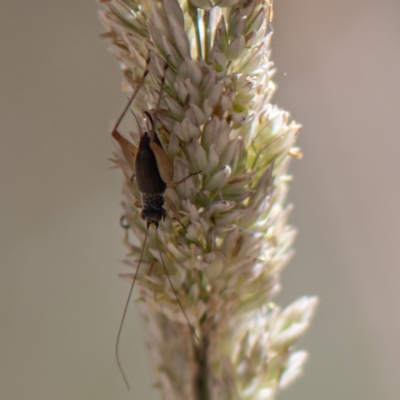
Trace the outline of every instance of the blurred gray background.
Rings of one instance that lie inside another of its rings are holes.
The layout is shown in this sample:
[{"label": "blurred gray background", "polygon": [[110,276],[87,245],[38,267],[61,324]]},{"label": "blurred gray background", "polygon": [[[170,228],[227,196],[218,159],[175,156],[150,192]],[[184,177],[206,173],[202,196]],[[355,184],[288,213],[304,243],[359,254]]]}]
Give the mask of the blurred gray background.
[{"label": "blurred gray background", "polygon": [[[157,391],[151,388],[151,371],[142,342],[142,332],[132,310],[122,346],[128,349],[123,361],[134,390],[128,394],[114,362],[114,341],[129,286],[116,276],[125,269],[118,261],[126,254],[119,225],[121,173],[109,169],[107,158],[114,148],[108,132],[126,101],[120,90],[121,75],[116,61],[107,53],[108,44],[97,37],[103,30],[97,19],[95,1],[2,0],[0,4],[0,178],[1,274],[0,285],[0,397],[5,400],[136,399],[159,399]],[[279,87],[274,100],[303,125],[299,142],[306,157],[290,166],[294,176],[289,199],[296,205],[290,221],[299,229],[295,257],[282,275],[283,290],[278,299],[284,306],[304,294],[317,294],[322,301],[309,333],[298,345],[311,353],[302,378],[278,397],[282,400],[359,400],[398,400],[400,391],[399,246],[399,190],[400,8],[399,0],[275,0],[273,55],[278,71],[276,77]]]}]

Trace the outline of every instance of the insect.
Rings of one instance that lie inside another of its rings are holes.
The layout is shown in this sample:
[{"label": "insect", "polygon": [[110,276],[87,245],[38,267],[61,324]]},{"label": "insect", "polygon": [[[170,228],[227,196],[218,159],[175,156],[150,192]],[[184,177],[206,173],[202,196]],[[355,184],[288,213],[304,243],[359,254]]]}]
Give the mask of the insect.
[{"label": "insect", "polygon": [[[138,149],[118,132],[118,128],[123,118],[129,109],[133,101],[144,82],[149,72],[150,56],[147,60],[145,71],[138,85],[117,121],[112,131],[112,136],[119,144],[126,160],[128,164],[134,172],[131,181],[134,175],[142,198],[143,208],[141,212],[141,218],[147,222],[147,228],[143,244],[136,271],[134,275],[130,290],[119,328],[116,341],[115,352],[118,367],[123,378],[129,390],[129,384],[121,366],[119,358],[119,343],[123,325],[143,255],[150,225],[154,225],[156,229],[156,239],[161,261],[165,272],[176,299],[193,334],[197,338],[195,331],[189,320],[174,288],[163,259],[159,244],[158,233],[158,228],[159,222],[165,218],[166,212],[163,207],[164,203],[164,194],[167,187],[175,188],[189,178],[199,173],[191,173],[181,180],[177,182],[173,182],[174,167],[171,161],[165,152],[155,130],[155,123],[149,112],[145,112],[146,117],[150,120],[152,126],[150,132],[144,132],[140,139]],[[161,80],[159,96],[154,114],[155,119],[160,106],[168,65],[166,62]]]}]

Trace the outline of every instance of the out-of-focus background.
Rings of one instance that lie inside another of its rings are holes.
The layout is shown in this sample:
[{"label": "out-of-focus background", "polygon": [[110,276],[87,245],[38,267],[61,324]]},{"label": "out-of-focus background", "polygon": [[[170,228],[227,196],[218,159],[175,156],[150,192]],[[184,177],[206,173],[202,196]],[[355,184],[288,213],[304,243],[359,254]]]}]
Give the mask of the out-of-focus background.
[{"label": "out-of-focus background", "polygon": [[[97,37],[103,30],[97,19],[95,1],[0,1],[0,191],[0,255],[0,397],[5,400],[136,399],[159,399],[157,391],[151,388],[151,371],[142,342],[142,331],[132,309],[122,345],[126,352],[122,359],[134,391],[127,393],[114,362],[114,341],[129,286],[116,275],[126,269],[117,262],[127,253],[122,244],[123,232],[119,226],[121,173],[109,169],[107,158],[113,150],[109,130],[127,100],[120,90],[121,77],[116,61],[106,51],[108,44]],[[303,294],[317,294],[322,300],[311,329],[298,345],[311,353],[302,378],[278,397],[282,400],[359,400],[398,400],[400,391],[400,299],[399,200],[400,10],[399,0],[275,0],[273,57],[278,69],[276,102],[304,125],[299,140],[305,159],[293,162],[290,201],[296,205],[290,221],[299,229],[295,257],[282,275],[283,289],[277,300],[284,306]]]}]

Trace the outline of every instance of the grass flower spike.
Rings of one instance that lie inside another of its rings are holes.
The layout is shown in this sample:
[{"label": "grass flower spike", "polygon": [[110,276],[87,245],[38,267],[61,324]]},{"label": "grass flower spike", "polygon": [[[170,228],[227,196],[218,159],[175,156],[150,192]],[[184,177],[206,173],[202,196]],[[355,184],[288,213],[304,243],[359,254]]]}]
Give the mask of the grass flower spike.
[{"label": "grass flower spike", "polygon": [[[137,93],[132,105],[132,133],[128,144],[116,153],[115,160],[126,177],[123,192],[124,223],[129,231],[125,239],[131,253],[125,261],[134,271],[126,277],[131,279],[137,271],[136,285],[140,294],[140,308],[146,330],[146,342],[157,385],[165,400],[183,400],[274,399],[279,389],[286,386],[298,376],[307,357],[305,351],[295,351],[295,343],[308,327],[317,303],[315,297],[303,297],[283,310],[271,301],[280,288],[279,274],[292,255],[291,247],[296,231],[286,223],[291,208],[285,205],[288,177],[286,173],[290,158],[301,156],[294,144],[300,126],[289,119],[288,113],[269,103],[275,87],[271,80],[274,70],[269,58],[271,35],[272,5],[270,0],[110,0],[104,1],[105,9],[99,14],[107,32],[102,35],[112,41],[111,51],[121,64],[128,94]],[[138,263],[146,233],[146,223],[140,216],[143,200],[132,168],[142,134],[153,130],[149,120],[153,120],[156,132],[173,166],[173,182],[178,182],[192,173],[199,172],[177,186],[169,185],[164,195],[166,216],[157,229],[149,227],[140,269]]]}]

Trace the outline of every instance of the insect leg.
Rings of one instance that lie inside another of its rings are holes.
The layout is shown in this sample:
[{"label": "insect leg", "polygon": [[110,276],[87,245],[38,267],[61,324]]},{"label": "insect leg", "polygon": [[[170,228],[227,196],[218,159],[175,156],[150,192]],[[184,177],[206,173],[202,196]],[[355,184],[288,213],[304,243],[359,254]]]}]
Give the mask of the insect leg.
[{"label": "insect leg", "polygon": [[196,171],[198,172],[190,173],[185,177],[179,181],[177,182],[172,182],[168,184],[167,185],[168,188],[170,188],[174,189],[182,183],[184,182],[191,177],[200,173],[202,171]]},{"label": "insect leg", "polygon": [[[138,150],[131,142],[123,137],[118,131],[118,127],[132,103],[144,82],[149,72],[150,54],[146,62],[146,67],[137,87],[134,91],[132,95],[118,119],[114,126],[112,132],[112,136],[118,143],[121,148],[127,164],[132,170],[132,175],[130,178],[130,182],[133,182],[134,176],[136,155]],[[139,128],[140,130],[140,124],[138,124]]]},{"label": "insect leg", "polygon": [[149,71],[150,56],[149,56],[146,61],[146,68],[139,82],[138,87],[134,91],[132,95],[124,109],[115,124],[112,131],[112,135],[118,142],[118,140],[120,136],[119,132],[117,130],[120,124],[126,113],[130,107],[134,99],[139,91],[145,80],[147,75],[148,75]]},{"label": "insect leg", "polygon": [[124,310],[117,336],[115,348],[115,354],[118,367],[128,389],[130,391],[130,387],[127,379],[124,373],[120,362],[119,355],[119,343],[123,325],[127,311],[128,307],[133,291],[134,286],[139,270],[144,251],[149,229],[149,223],[147,227],[144,241],[142,247],[141,253],[139,259],[138,264],[131,286]]}]

